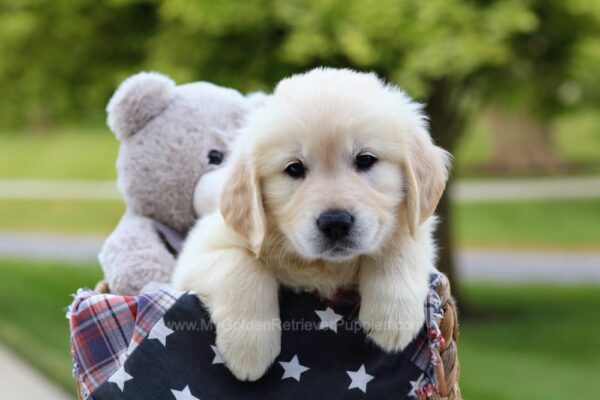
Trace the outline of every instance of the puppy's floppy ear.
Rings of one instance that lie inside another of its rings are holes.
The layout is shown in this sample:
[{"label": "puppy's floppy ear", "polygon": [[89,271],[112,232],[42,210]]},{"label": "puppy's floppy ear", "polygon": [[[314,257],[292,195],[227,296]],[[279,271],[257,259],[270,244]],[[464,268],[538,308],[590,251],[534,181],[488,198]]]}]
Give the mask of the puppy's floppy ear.
[{"label": "puppy's floppy ear", "polygon": [[249,244],[251,250],[257,257],[260,252],[266,231],[266,223],[260,186],[255,166],[246,154],[236,154],[228,177],[225,182],[220,200],[220,210],[226,224]]},{"label": "puppy's floppy ear", "polygon": [[410,139],[407,158],[404,167],[406,178],[405,186],[407,218],[411,234],[414,238],[420,225],[432,215],[436,208],[445,188],[451,160],[450,154],[433,143],[428,133],[423,129],[412,135]]}]

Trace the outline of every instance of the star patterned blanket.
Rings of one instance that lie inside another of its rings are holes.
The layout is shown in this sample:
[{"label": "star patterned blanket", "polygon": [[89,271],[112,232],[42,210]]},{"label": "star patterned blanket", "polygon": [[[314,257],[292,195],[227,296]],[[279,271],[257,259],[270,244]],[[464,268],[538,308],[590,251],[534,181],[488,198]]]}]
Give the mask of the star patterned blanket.
[{"label": "star patterned blanket", "polygon": [[215,332],[207,312],[195,295],[170,290],[159,290],[134,297],[98,294],[89,290],[79,290],[66,316],[70,319],[74,375],[78,381],[82,397],[95,400],[140,399],[204,399],[401,399],[427,395],[436,391],[434,366],[441,361],[436,358],[434,349],[442,339],[438,324],[442,316],[441,302],[436,289],[445,276],[437,273],[430,276],[430,292],[425,306],[427,315],[426,324],[412,343],[401,353],[387,354],[367,340],[357,320],[359,298],[355,292],[342,292],[333,300],[324,300],[313,294],[281,290],[280,299],[282,338],[281,353],[263,378],[251,383],[238,381],[226,368],[215,345]]}]

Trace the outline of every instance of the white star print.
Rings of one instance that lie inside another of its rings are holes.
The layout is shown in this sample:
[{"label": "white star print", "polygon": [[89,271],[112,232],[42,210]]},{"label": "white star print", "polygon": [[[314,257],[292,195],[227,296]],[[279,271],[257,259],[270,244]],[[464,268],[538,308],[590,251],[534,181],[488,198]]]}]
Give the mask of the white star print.
[{"label": "white star print", "polygon": [[215,354],[215,356],[212,362],[212,364],[222,364],[224,363],[221,355],[217,347],[218,346],[211,345],[211,347],[212,349]]},{"label": "white star print", "polygon": [[171,391],[174,396],[176,400],[200,400],[200,399],[192,395],[190,391],[189,386],[186,386],[182,391],[172,390]]},{"label": "white star print", "polygon": [[108,382],[111,382],[116,384],[121,391],[124,391],[124,387],[125,383],[126,382],[134,378],[125,371],[124,366],[120,368],[108,379]]},{"label": "white star print", "polygon": [[409,396],[417,396],[417,394],[416,392],[419,387],[421,384],[422,379],[424,378],[424,374],[423,374],[415,381],[410,381],[411,386],[411,390],[409,394]]},{"label": "white star print", "polygon": [[279,362],[284,369],[284,373],[281,380],[288,378],[293,378],[300,382],[301,374],[306,371],[310,369],[301,365],[299,362],[297,355],[296,355],[288,362]]},{"label": "white star print", "polygon": [[338,321],[342,319],[342,315],[337,314],[329,307],[324,311],[315,311],[321,320],[319,327],[320,330],[326,329],[330,329],[337,333],[337,325]]},{"label": "white star print", "polygon": [[348,390],[355,388],[357,388],[365,393],[366,393],[366,387],[368,382],[375,378],[374,377],[366,373],[364,364],[356,371],[346,371],[351,378],[351,382],[348,388]]},{"label": "white star print", "polygon": [[175,332],[165,325],[164,318],[158,321],[152,329],[148,336],[148,339],[157,339],[162,345],[166,347],[166,337]]}]

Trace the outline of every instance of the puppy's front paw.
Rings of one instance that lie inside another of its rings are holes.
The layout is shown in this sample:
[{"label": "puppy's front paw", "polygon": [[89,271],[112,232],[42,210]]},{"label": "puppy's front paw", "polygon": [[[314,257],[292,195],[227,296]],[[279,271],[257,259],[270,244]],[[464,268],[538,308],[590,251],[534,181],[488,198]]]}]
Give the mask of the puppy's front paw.
[{"label": "puppy's front paw", "polygon": [[371,340],[386,352],[392,352],[401,351],[417,336],[425,321],[425,313],[423,304],[415,302],[404,301],[393,305],[377,305],[369,307],[361,307],[359,315],[359,319]]},{"label": "puppy's front paw", "polygon": [[216,344],[225,364],[234,375],[240,380],[254,381],[263,376],[280,352],[281,340],[281,333],[280,326],[276,322],[246,321],[238,324],[233,323],[229,324],[224,322],[217,325],[217,333]]}]

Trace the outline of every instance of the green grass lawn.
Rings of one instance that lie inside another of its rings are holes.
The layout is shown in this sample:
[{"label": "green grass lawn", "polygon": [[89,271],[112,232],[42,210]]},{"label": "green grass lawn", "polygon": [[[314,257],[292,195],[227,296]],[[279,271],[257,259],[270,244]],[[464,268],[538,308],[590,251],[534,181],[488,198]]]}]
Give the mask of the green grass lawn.
[{"label": "green grass lawn", "polygon": [[553,248],[592,250],[600,250],[600,199],[567,199],[569,200],[468,203],[455,204],[455,230],[457,243],[462,247]]},{"label": "green grass lawn", "polygon": [[[600,250],[600,199],[571,200],[474,203],[455,204],[455,234],[458,246],[466,247],[554,248]],[[113,230],[125,208],[120,201],[26,201],[0,200],[0,229],[24,231],[97,234],[106,235]]]},{"label": "green grass lawn", "polygon": [[65,308],[72,300],[71,294],[75,293],[79,287],[85,286],[92,287],[101,277],[100,269],[65,265],[54,263],[38,263],[8,260],[0,260],[0,340],[12,348],[34,366],[69,391],[74,392],[74,385],[71,373],[72,364],[69,348],[69,332],[68,321],[65,316]]},{"label": "green grass lawn", "polygon": [[596,111],[588,111],[564,116],[556,120],[554,126],[555,131],[554,142],[566,159],[573,162],[589,166],[592,171],[600,173],[600,114]]},{"label": "green grass lawn", "polygon": [[0,178],[59,179],[112,179],[116,178],[115,162],[118,150],[119,143],[113,134],[106,128],[64,128],[56,131],[12,134],[0,134]]},{"label": "green grass lawn", "polygon": [[462,322],[459,349],[462,374],[462,390],[465,398],[482,400],[529,399],[559,400],[566,399],[595,399],[600,391],[600,350],[598,338],[600,331],[600,319],[597,314],[600,303],[600,291],[598,287],[504,286],[466,285],[467,300],[489,313],[477,321]]},{"label": "green grass lawn", "polygon": [[[554,120],[551,125],[553,141],[564,160],[572,165],[578,174],[600,174],[600,116],[597,112],[587,111],[581,111],[570,115],[564,115]],[[491,174],[481,168],[492,154],[493,142],[486,120],[482,119],[471,121],[460,140],[454,152],[455,161],[454,170],[454,175],[460,177],[474,177]],[[490,173],[495,177],[499,173]]]},{"label": "green grass lawn", "polygon": [[[600,293],[597,287],[466,285],[466,299],[486,313],[477,320],[462,321],[459,351],[462,371],[462,387],[465,398],[481,400],[592,399],[600,390],[600,349],[598,345]],[[81,286],[91,286],[100,276],[98,268],[5,260],[0,260],[0,340],[14,349],[44,373],[64,387],[73,391],[68,340],[68,328],[64,308],[71,300],[70,294]]]},{"label": "green grass lawn", "polygon": [[77,233],[106,235],[114,229],[124,211],[124,204],[120,201],[91,201],[69,200],[10,200],[0,199],[0,229],[19,231],[53,233]]}]

